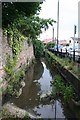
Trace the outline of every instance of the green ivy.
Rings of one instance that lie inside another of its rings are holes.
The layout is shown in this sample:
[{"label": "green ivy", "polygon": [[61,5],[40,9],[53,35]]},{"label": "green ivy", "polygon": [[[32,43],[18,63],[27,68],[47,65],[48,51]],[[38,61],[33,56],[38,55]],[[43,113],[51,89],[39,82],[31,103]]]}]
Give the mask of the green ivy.
[{"label": "green ivy", "polygon": [[13,25],[12,28],[8,28],[7,30],[8,36],[9,37],[8,42],[11,48],[12,48],[13,56],[14,58],[18,56],[22,48],[22,46],[24,39],[25,39],[23,35],[21,35],[21,34]]},{"label": "green ivy", "polygon": [[4,67],[5,73],[6,71],[6,75],[5,79],[8,83],[8,85],[6,91],[3,92],[6,93],[7,93],[11,95],[16,95],[17,93],[18,90],[19,92],[19,89],[21,86],[20,82],[23,77],[25,74],[25,73],[24,69],[16,70],[15,69],[16,63],[16,59],[11,58],[10,55],[7,55],[7,61],[5,66]]},{"label": "green ivy", "polygon": [[22,87],[20,81],[21,83],[21,80],[25,74],[24,75],[24,70],[20,69],[22,70],[20,70],[16,73],[13,74],[11,78],[10,76],[10,80],[8,86],[6,90],[6,94],[7,92],[8,94],[17,96],[18,90],[19,92],[20,87]]},{"label": "green ivy", "polygon": [[16,65],[16,59],[12,60],[14,59],[9,56],[11,55],[7,55],[6,61],[6,65],[4,67],[5,71],[7,75],[11,76],[12,72],[13,73],[15,65]]}]

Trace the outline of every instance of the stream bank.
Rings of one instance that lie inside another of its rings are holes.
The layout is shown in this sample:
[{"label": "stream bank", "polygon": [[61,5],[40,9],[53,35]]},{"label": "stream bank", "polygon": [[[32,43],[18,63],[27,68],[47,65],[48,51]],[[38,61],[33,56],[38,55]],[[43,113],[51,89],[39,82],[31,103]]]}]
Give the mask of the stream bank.
[{"label": "stream bank", "polygon": [[[25,82],[25,86],[23,87],[22,94],[18,97],[20,98],[14,98],[9,101],[9,102],[15,106],[17,106],[17,107],[26,111],[30,113],[32,115],[37,117],[35,118],[46,118],[50,119],[55,118],[60,118],[64,119],[73,118],[73,117],[75,118],[76,111],[74,110],[68,109],[70,108],[66,105],[65,105],[63,101],[59,98],[53,99],[55,98],[50,98],[52,89],[51,82],[53,79],[54,81],[54,77],[57,73],[58,75],[58,72],[56,68],[50,65],[49,64],[46,60],[42,60],[41,62],[39,61],[30,67],[26,73],[25,80],[24,78]],[[47,100],[43,99],[47,96],[45,95],[50,96],[45,99]]]}]

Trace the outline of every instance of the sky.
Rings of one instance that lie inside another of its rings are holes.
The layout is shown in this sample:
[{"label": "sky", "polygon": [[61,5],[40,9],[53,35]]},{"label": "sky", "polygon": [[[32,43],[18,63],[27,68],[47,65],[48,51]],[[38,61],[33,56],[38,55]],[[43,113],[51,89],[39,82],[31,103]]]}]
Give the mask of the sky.
[{"label": "sky", "polygon": [[[69,39],[69,38],[74,36],[74,25],[76,25],[77,26],[77,30],[76,37],[78,36],[78,3],[80,0],[59,0],[59,40]],[[57,21],[57,12],[58,0],[45,0],[45,2],[43,2],[42,7],[41,5],[42,9],[40,13],[40,17],[43,18],[48,19],[46,18],[51,18]],[[41,35],[40,37],[42,40],[48,38],[52,38],[52,27],[48,27],[50,28],[45,32],[45,30]],[[57,23],[53,23],[54,31],[54,39],[57,35]]]}]

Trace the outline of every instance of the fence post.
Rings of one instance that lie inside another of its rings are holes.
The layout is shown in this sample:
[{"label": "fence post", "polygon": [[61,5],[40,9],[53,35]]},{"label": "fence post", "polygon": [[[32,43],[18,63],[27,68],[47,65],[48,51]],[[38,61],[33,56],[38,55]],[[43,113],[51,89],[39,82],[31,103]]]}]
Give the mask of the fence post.
[{"label": "fence post", "polygon": [[62,48],[61,50],[61,59],[62,57]]}]

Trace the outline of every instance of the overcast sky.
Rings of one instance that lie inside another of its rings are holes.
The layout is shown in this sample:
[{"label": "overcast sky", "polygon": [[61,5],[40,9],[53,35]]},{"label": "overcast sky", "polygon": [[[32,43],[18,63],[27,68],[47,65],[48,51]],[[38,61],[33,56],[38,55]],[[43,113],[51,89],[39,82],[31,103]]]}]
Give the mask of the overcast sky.
[{"label": "overcast sky", "polygon": [[[77,25],[77,32],[76,36],[77,38],[78,30],[78,3],[80,0],[59,0],[59,39],[64,40],[62,39],[67,39],[74,36],[74,25]],[[57,21],[57,6],[58,0],[46,0],[42,5],[42,9],[40,13],[40,17],[45,18],[51,18]],[[50,27],[49,30],[48,30],[41,35],[41,39],[48,38],[52,38],[52,27]],[[56,38],[57,30],[57,25],[58,24],[54,23],[54,35]]]}]

